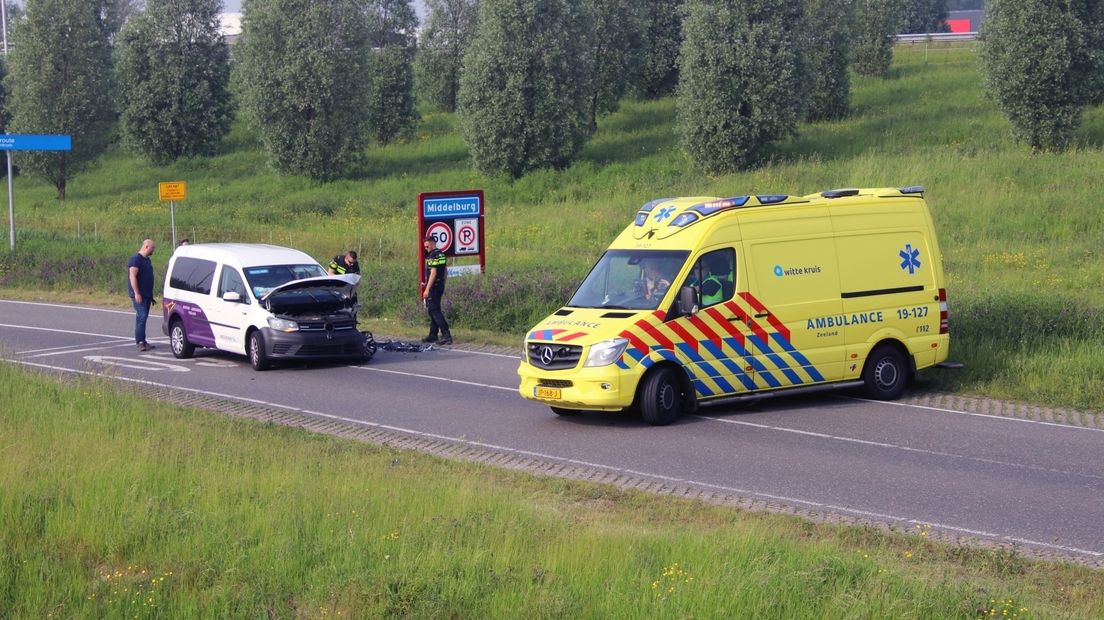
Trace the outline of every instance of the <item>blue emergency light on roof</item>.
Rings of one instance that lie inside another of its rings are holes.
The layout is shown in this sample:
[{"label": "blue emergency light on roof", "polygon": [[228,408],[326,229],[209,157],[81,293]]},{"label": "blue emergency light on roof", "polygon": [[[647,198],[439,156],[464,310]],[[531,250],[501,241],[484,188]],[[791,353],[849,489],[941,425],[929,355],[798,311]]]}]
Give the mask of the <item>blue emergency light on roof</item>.
[{"label": "blue emergency light on roof", "polygon": [[756,197],[761,204],[772,204],[785,201],[788,197],[788,195],[757,195]]},{"label": "blue emergency light on roof", "polygon": [[917,185],[913,186],[909,186],[900,188],[899,191],[903,194],[923,194],[925,190],[924,186]]},{"label": "blue emergency light on roof", "polygon": [[673,219],[669,226],[681,228],[693,223],[697,221],[700,217],[695,213],[687,211]]},{"label": "blue emergency light on roof", "polygon": [[838,189],[825,191],[821,193],[821,196],[828,199],[858,195],[860,190],[855,188],[845,188],[843,189]]},{"label": "blue emergency light on roof", "polygon": [[644,204],[638,212],[635,218],[635,226],[643,226],[652,210],[659,204],[672,200],[672,198],[664,198],[660,199],[655,199]]}]

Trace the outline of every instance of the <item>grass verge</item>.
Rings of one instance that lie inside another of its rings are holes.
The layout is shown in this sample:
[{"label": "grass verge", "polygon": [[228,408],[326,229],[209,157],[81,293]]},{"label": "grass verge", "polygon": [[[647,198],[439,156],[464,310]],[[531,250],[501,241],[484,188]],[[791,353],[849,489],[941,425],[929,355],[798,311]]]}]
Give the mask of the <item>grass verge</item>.
[{"label": "grass verge", "polygon": [[563,480],[547,479],[171,406],[137,397],[105,380],[59,381],[0,363],[0,544],[0,609],[5,617],[477,617],[684,618],[689,617],[858,618],[1104,617],[1104,573],[1077,566],[1029,561],[1014,554],[943,546],[925,539],[924,533],[890,536],[855,527],[817,525],[789,517],[747,512]]}]

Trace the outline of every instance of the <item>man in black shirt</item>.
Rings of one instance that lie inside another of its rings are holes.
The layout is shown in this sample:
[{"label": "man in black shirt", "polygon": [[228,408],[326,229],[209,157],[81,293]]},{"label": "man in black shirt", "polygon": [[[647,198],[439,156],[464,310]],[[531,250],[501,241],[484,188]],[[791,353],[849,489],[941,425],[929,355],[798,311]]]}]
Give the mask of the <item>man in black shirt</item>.
[{"label": "man in black shirt", "polygon": [[135,332],[135,341],[139,351],[146,351],[154,347],[146,342],[146,324],[154,296],[154,272],[150,258],[155,249],[155,243],[150,239],[145,239],[142,244],[139,251],[128,260],[127,267],[128,282],[127,289],[136,313]]}]

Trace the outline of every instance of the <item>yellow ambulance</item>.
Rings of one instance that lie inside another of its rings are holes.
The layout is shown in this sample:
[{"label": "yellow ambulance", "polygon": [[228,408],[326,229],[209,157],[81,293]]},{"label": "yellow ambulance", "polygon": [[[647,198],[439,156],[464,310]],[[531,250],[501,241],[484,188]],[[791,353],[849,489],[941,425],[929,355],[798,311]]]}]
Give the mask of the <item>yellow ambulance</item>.
[{"label": "yellow ambulance", "polygon": [[767,195],[667,198],[646,203],[600,258],[566,305],[528,331],[519,370],[521,397],[547,404],[558,415],[573,415],[585,410],[638,410],[648,424],[665,425],[702,405],[733,403],[769,394],[858,387],[870,398],[896,399],[917,371],[946,362],[949,350],[948,311],[941,252],[921,186],[894,189],[838,189],[805,196]]}]

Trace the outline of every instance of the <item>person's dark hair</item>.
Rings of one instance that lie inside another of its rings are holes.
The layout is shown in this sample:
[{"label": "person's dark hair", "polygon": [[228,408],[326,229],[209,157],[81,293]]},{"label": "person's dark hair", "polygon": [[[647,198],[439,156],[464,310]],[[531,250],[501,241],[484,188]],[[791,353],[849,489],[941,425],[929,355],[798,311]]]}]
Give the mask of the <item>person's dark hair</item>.
[{"label": "person's dark hair", "polygon": [[178,245],[189,245],[190,243],[189,239],[188,238],[184,238],[182,239],[181,239]]},{"label": "person's dark hair", "polygon": [[346,253],[350,256],[355,260],[358,260],[358,256],[356,251],[352,250],[350,250]]}]

